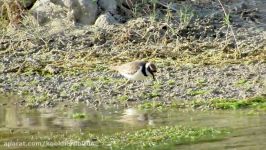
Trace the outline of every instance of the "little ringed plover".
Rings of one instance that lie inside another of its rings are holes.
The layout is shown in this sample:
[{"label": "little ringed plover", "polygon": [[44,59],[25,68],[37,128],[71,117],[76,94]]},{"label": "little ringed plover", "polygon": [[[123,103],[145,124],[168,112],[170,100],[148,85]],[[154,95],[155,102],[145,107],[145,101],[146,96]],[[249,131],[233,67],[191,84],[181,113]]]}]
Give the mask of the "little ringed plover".
[{"label": "little ringed plover", "polygon": [[125,77],[130,80],[144,80],[151,76],[153,77],[153,80],[155,80],[155,76],[154,73],[157,72],[156,66],[152,63],[151,62],[139,61],[134,61],[118,66],[111,66],[110,69],[118,71],[119,73]]}]

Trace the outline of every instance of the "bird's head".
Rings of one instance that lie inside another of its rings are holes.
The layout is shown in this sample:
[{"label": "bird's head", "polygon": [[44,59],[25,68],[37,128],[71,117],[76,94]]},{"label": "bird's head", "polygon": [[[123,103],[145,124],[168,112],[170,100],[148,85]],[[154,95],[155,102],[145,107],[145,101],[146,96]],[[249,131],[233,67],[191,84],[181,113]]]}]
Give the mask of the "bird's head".
[{"label": "bird's head", "polygon": [[147,62],[145,66],[147,70],[151,75],[152,75],[154,80],[155,80],[154,72],[155,74],[157,72],[157,68],[156,67],[153,63],[149,62],[148,63]]}]

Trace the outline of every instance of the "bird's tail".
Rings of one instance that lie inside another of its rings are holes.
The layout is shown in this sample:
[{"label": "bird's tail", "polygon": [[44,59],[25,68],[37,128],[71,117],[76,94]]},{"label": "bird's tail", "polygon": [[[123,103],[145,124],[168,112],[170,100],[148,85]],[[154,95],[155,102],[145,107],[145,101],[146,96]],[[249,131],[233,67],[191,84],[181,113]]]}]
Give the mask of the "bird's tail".
[{"label": "bird's tail", "polygon": [[118,70],[118,66],[110,66],[109,68],[110,70],[114,70],[117,71]]}]

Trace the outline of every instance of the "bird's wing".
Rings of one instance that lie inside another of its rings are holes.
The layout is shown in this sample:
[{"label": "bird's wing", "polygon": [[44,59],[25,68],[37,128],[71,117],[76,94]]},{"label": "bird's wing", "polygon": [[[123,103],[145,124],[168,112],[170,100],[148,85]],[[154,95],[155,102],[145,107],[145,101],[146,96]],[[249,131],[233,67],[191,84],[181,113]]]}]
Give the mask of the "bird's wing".
[{"label": "bird's wing", "polygon": [[131,74],[133,74],[137,72],[141,67],[142,66],[144,65],[144,67],[146,63],[143,61],[133,61],[135,62],[130,62],[120,66],[119,65],[120,73]]}]

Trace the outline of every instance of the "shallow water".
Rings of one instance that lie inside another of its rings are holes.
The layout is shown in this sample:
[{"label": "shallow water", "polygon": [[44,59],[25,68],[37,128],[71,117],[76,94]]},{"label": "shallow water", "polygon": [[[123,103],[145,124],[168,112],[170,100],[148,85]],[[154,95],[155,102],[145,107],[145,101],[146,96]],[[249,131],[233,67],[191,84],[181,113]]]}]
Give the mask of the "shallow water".
[{"label": "shallow water", "polygon": [[[31,132],[55,132],[64,133],[68,131],[88,131],[95,134],[111,134],[116,132],[134,130],[145,128],[149,126],[180,125],[191,127],[211,127],[231,129],[232,133],[223,139],[215,141],[206,141],[194,144],[176,145],[176,149],[253,149],[264,149],[266,146],[266,114],[259,114],[248,115],[248,110],[236,111],[188,111],[172,110],[161,112],[149,112],[139,111],[132,108],[123,110],[118,108],[103,108],[100,110],[91,109],[84,105],[68,106],[60,106],[50,109],[50,108],[34,110],[21,109],[11,102],[5,105],[5,102],[0,100],[0,138],[2,133],[10,132],[10,137],[4,135],[4,141],[12,140],[16,138],[11,134],[17,131],[22,131],[26,133]],[[84,114],[85,118],[77,119],[72,116],[77,113]],[[23,135],[18,135],[20,139]]]}]

